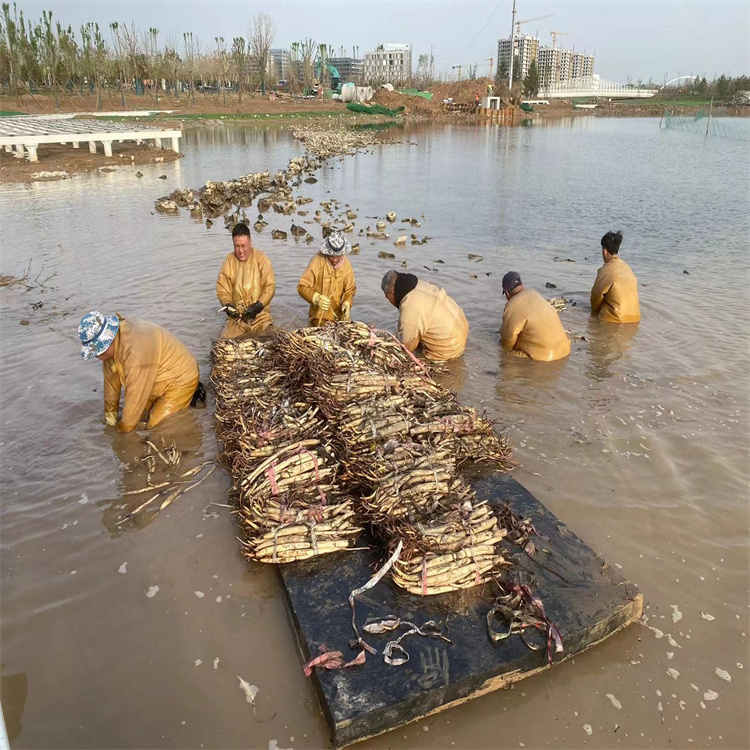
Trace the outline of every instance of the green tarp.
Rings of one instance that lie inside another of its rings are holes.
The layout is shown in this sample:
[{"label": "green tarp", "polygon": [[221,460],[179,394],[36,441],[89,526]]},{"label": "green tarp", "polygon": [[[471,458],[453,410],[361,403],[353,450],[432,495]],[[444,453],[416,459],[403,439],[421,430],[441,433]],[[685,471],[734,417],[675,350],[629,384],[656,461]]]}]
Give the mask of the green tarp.
[{"label": "green tarp", "polygon": [[369,105],[362,104],[355,102],[350,102],[346,104],[346,108],[350,111],[361,114],[395,116],[404,111],[404,107],[402,106],[395,109],[390,109],[384,106],[375,104]]},{"label": "green tarp", "polygon": [[399,93],[406,95],[415,96],[419,96],[431,101],[433,96],[431,92],[425,91],[421,91],[417,89],[398,89]]}]

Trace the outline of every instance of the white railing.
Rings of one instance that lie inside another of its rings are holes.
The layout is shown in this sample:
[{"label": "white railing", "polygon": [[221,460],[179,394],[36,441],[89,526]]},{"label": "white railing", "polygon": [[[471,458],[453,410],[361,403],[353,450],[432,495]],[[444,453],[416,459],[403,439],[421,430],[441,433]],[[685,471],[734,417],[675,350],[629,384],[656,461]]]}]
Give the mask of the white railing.
[{"label": "white railing", "polygon": [[613,81],[595,75],[578,78],[563,82],[540,87],[539,94],[547,98],[601,97],[606,98],[651,98],[657,93],[657,89],[640,89]]}]

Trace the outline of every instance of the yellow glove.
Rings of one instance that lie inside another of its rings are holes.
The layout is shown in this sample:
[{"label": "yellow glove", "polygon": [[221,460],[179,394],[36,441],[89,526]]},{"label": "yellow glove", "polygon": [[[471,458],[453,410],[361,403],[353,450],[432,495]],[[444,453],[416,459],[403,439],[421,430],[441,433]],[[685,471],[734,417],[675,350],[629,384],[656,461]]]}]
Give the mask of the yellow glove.
[{"label": "yellow glove", "polygon": [[105,421],[107,425],[114,426],[117,424],[117,412],[105,412]]},{"label": "yellow glove", "polygon": [[313,304],[323,311],[329,310],[331,303],[330,298],[320,294],[316,292],[313,296]]},{"label": "yellow glove", "polygon": [[344,301],[341,306],[342,312],[342,320],[346,321],[350,319],[350,315],[352,303],[348,301]]}]

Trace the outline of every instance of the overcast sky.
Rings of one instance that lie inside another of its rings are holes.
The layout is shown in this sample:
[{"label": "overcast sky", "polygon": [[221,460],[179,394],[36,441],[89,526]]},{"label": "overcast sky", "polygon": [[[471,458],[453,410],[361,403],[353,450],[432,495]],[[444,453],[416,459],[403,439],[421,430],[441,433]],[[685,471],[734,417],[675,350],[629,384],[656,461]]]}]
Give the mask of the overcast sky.
[{"label": "overcast sky", "polygon": [[[214,44],[214,37],[223,36],[230,47],[232,38],[246,33],[253,14],[267,10],[278,26],[274,46],[288,48],[293,41],[309,36],[338,50],[342,45],[350,56],[354,45],[359,46],[360,55],[383,42],[411,42],[415,69],[419,54],[434,52],[437,70],[453,74],[452,66],[479,63],[479,72],[488,71],[489,57],[497,57],[497,40],[510,34],[512,1],[479,0],[406,2],[351,0],[332,2],[270,0],[266,3],[214,0],[132,0],[126,3],[118,0],[20,1],[17,6],[28,16],[40,17],[42,9],[51,9],[56,19],[77,29],[83,22],[96,21],[107,29],[111,21],[133,21],[142,30],[155,26],[162,43],[172,36],[181,42],[183,32],[191,31],[202,40],[204,50]],[[732,1],[596,0],[573,2],[566,0],[518,0],[518,20],[548,15],[554,16],[524,25],[524,33],[538,34],[542,43],[550,43],[550,30],[569,33],[558,38],[558,45],[596,54],[595,72],[618,81],[650,79],[663,84],[665,75],[701,74],[711,78],[722,73],[737,75],[750,73],[750,1]]]}]

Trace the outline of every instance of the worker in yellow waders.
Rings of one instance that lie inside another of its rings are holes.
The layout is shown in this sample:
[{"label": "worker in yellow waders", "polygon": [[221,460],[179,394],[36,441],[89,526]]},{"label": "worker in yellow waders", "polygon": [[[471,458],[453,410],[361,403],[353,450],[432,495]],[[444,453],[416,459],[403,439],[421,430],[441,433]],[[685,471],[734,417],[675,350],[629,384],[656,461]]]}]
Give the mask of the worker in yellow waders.
[{"label": "worker in yellow waders", "polygon": [[601,321],[621,324],[639,322],[641,317],[638,297],[637,280],[630,266],[619,257],[619,250],[623,237],[621,232],[609,232],[601,238],[602,256],[605,264],[599,268],[591,293],[591,302],[592,314],[598,316]]},{"label": "worker in yellow waders", "polygon": [[513,355],[541,361],[551,361],[560,359],[569,355],[571,350],[570,341],[564,330],[557,311],[543,296],[533,289],[524,289],[520,275],[512,270],[504,276],[502,282],[503,293],[507,300],[502,318],[501,335],[501,345]]},{"label": "worker in yellow waders", "polygon": [[320,251],[310,261],[297,286],[298,294],[310,304],[309,313],[310,325],[317,326],[333,320],[349,320],[356,288],[353,270],[350,262],[346,256],[351,252],[351,245],[341,232],[334,230],[323,240]]},{"label": "worker in yellow waders", "polygon": [[[148,413],[147,428],[152,428],[168,416],[192,405],[205,402],[205,390],[199,380],[199,370],[195,359],[181,341],[160,326],[149,322],[123,318],[118,314],[104,316],[100,311],[92,311],[83,316],[78,329],[82,357],[87,360],[93,356],[102,361],[104,377],[104,403],[105,419],[108,425],[117,426],[118,432],[130,432],[136,427],[144,412]],[[125,394],[122,414],[118,417],[122,388]]]},{"label": "worker in yellow waders", "polygon": [[421,280],[412,274],[389,271],[382,279],[381,288],[385,296],[399,311],[398,336],[400,340],[409,351],[414,351],[421,344],[424,356],[430,360],[443,361],[455,359],[463,354],[468,336],[469,325],[462,309],[442,288]]},{"label": "worker in yellow waders", "polygon": [[273,269],[270,261],[264,253],[253,247],[249,229],[244,223],[237,223],[232,232],[234,251],[226,257],[219,274],[216,285],[217,296],[227,315],[227,321],[220,338],[236,338],[249,333],[258,333],[268,328],[273,322],[269,309],[270,303],[275,293],[275,281]]}]

